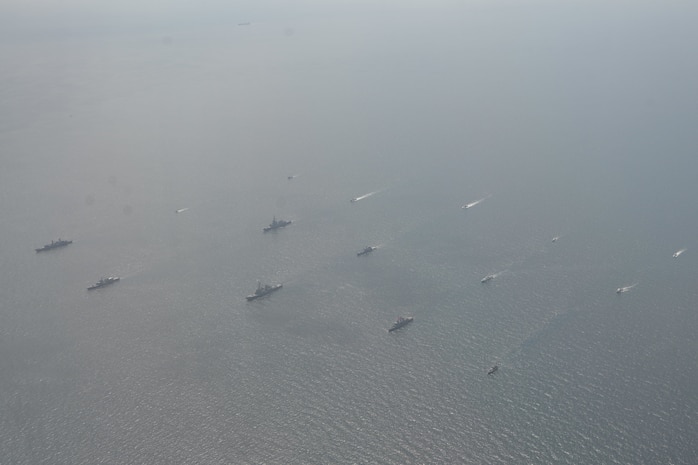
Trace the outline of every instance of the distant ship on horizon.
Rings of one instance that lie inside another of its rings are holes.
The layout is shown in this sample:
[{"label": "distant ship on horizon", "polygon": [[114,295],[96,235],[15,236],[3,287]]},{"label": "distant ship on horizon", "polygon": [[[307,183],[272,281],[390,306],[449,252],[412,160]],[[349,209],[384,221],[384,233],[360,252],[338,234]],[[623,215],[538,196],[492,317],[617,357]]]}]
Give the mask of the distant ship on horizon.
[{"label": "distant ship on horizon", "polygon": [[114,283],[120,280],[120,277],[103,277],[95,284],[87,288],[88,290],[92,290],[100,288]]},{"label": "distant ship on horizon", "polygon": [[57,248],[66,246],[70,244],[72,244],[73,240],[63,240],[60,238],[56,241],[52,240],[50,244],[47,244],[40,248],[36,248],[35,250],[37,253]]},{"label": "distant ship on horizon", "polygon": [[267,227],[263,228],[263,232],[266,232],[274,230],[285,227],[288,225],[292,224],[292,221],[281,220],[277,220],[274,216],[272,223]]},{"label": "distant ship on horizon", "polygon": [[400,316],[396,321],[388,330],[388,332],[392,332],[401,328],[412,322],[414,318],[410,316],[406,317],[404,317]]},{"label": "distant ship on horizon", "polygon": [[376,250],[378,248],[374,246],[368,246],[361,251],[357,253],[357,256],[361,256],[366,255]]},{"label": "distant ship on horizon", "polygon": [[263,285],[259,281],[257,288],[253,294],[247,296],[246,299],[249,301],[251,301],[267,295],[273,292],[282,288],[283,286],[282,284],[272,285],[267,284]]}]

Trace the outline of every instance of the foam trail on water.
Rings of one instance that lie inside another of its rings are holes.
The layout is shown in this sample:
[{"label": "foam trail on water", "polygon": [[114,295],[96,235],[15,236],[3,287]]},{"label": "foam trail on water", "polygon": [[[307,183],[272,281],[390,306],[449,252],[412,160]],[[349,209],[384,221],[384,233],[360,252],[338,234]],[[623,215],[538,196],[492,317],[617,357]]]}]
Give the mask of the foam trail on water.
[{"label": "foam trail on water", "polygon": [[485,197],[470,203],[465,204],[460,208],[464,209],[468,209],[473,207],[477,205],[490,197],[492,195],[489,195]]},{"label": "foam trail on water", "polygon": [[491,274],[490,274],[486,276],[481,279],[481,283],[486,283],[496,278],[508,270],[506,270],[495,273]]},{"label": "foam trail on water", "polygon": [[361,200],[365,199],[372,196],[385,190],[386,189],[381,189],[376,191],[370,192],[361,196],[357,197],[351,199],[350,202],[357,202]]},{"label": "foam trail on water", "polygon": [[629,286],[621,287],[616,290],[616,293],[620,294],[623,293],[627,292],[634,288],[637,284],[638,283],[636,283]]}]

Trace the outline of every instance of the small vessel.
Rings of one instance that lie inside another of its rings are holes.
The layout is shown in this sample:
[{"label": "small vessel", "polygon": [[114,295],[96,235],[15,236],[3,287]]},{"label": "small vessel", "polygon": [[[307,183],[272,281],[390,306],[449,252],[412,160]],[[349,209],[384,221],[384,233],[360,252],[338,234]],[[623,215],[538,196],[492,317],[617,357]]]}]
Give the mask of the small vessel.
[{"label": "small vessel", "polygon": [[492,280],[497,276],[493,274],[490,274],[481,279],[481,283],[486,283]]},{"label": "small vessel", "polygon": [[35,249],[36,253],[66,246],[70,244],[72,244],[73,240],[63,240],[59,238],[56,242],[52,240],[50,244],[47,244],[40,248]]},{"label": "small vessel", "polygon": [[100,288],[114,283],[120,280],[120,277],[103,277],[95,284],[87,288],[88,290],[92,290]]},{"label": "small vessel", "polygon": [[349,200],[351,201],[349,202],[353,203],[358,201],[359,199],[357,198],[353,198]]},{"label": "small vessel", "polygon": [[619,294],[627,292],[634,288],[637,285],[635,284],[632,285],[618,288],[616,291],[617,294]]},{"label": "small vessel", "polygon": [[367,247],[362,250],[362,251],[357,253],[357,256],[360,256],[368,254],[372,252],[378,248],[374,246],[367,246]]},{"label": "small vessel", "polygon": [[489,195],[485,197],[475,201],[462,205],[461,209],[469,209],[479,204],[490,197],[492,195]]},{"label": "small vessel", "polygon": [[498,370],[498,365],[493,365],[495,366],[491,367],[487,374],[490,375],[491,375],[497,372]]},{"label": "small vessel", "polygon": [[406,325],[412,322],[414,318],[410,316],[406,317],[404,317],[400,316],[392,326],[388,330],[388,332],[391,332],[401,328]]},{"label": "small vessel", "polygon": [[293,222],[291,221],[281,220],[277,220],[274,216],[272,223],[267,227],[263,228],[263,232],[266,232],[278,229],[286,226],[291,224]]},{"label": "small vessel", "polygon": [[672,256],[673,258],[677,258],[681,256],[687,249],[686,248],[676,251]]},{"label": "small vessel", "polygon": [[283,286],[282,284],[272,285],[267,284],[263,285],[259,281],[255,293],[246,297],[247,301],[251,301],[256,299],[267,295],[273,292],[282,288]]},{"label": "small vessel", "polygon": [[552,242],[554,243],[558,241],[560,237],[561,236],[556,236],[552,238]]}]

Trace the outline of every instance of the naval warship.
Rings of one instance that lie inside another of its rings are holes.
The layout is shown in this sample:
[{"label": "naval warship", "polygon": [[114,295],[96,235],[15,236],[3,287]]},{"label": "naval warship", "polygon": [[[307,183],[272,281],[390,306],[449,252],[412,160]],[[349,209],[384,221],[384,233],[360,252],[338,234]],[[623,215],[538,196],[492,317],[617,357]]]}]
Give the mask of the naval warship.
[{"label": "naval warship", "polygon": [[378,248],[374,246],[367,246],[367,247],[362,250],[362,251],[357,253],[357,256],[360,256],[368,254],[372,252]]},{"label": "naval warship", "polygon": [[286,226],[291,224],[293,222],[291,221],[281,220],[277,220],[274,216],[272,223],[267,227],[263,228],[263,232],[266,232],[278,229]]},{"label": "naval warship", "polygon": [[73,240],[63,240],[59,238],[57,241],[51,241],[51,243],[45,245],[41,248],[39,248],[35,249],[36,253],[49,250],[65,246],[72,244]]},{"label": "naval warship", "polygon": [[120,280],[120,278],[118,277],[103,277],[95,284],[87,288],[88,290],[92,290],[100,288],[114,283]]},{"label": "naval warship", "polygon": [[412,322],[414,318],[412,317],[404,317],[400,316],[392,326],[388,330],[388,332],[391,332],[401,328],[406,325]]},{"label": "naval warship", "polygon": [[267,295],[273,292],[282,288],[283,286],[282,284],[272,285],[267,284],[263,285],[259,282],[254,294],[246,296],[246,298],[249,302],[256,299]]}]

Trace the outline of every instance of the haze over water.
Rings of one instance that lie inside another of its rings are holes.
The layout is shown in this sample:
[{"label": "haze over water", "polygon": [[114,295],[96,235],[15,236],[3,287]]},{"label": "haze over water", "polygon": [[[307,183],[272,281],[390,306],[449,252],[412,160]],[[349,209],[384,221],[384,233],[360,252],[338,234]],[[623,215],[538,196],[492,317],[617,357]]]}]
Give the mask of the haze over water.
[{"label": "haze over water", "polygon": [[[5,7],[0,124],[0,463],[295,464],[359,463],[693,464],[698,453],[698,301],[696,255],[697,141],[696,6],[688,4],[500,4],[322,5],[244,4],[239,10],[210,3],[200,12],[186,7],[160,15],[128,4],[82,22],[69,15],[28,19],[21,5]],[[251,303],[245,300],[259,281],[285,284],[282,290]],[[32,250],[60,237],[75,243],[40,255]],[[102,276],[121,276],[121,281],[101,290],[85,290]],[[414,322],[393,334],[386,331],[399,315],[414,315]],[[283,230],[261,233],[274,217],[294,222]],[[355,254],[371,244],[380,248],[362,258]],[[141,12],[137,20],[118,13]],[[460,207],[487,197],[473,208]]]}]

